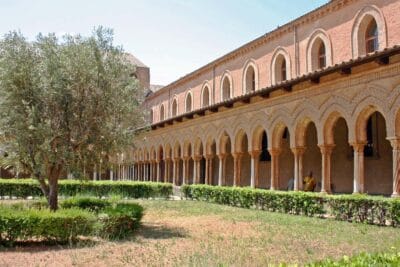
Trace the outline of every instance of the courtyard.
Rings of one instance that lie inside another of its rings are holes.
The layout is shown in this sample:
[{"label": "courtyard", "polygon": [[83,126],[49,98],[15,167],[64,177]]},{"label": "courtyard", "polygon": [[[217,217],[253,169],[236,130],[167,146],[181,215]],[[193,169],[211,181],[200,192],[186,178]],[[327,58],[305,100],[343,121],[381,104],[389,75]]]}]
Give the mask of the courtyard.
[{"label": "courtyard", "polygon": [[0,266],[123,266],[127,265],[142,266],[263,266],[282,263],[293,264],[305,264],[329,258],[336,259],[365,252],[396,252],[400,247],[400,231],[396,228],[335,221],[330,219],[319,219],[231,207],[202,202],[192,201],[140,200],[135,201],[145,207],[145,213],[141,226],[136,234],[126,240],[112,242],[99,239],[93,242],[81,242],[69,245],[48,246],[44,244],[21,244],[13,248],[2,248],[0,254]]}]

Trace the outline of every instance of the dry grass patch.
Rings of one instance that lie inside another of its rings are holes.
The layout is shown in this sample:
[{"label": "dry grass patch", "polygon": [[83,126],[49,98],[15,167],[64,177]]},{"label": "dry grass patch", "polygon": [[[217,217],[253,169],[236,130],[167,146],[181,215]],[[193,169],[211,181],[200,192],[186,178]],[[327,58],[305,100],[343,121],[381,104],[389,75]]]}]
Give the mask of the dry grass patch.
[{"label": "dry grass patch", "polygon": [[82,266],[124,266],[128,265],[143,266],[264,266],[267,264],[283,262],[294,263],[303,263],[323,259],[327,257],[339,258],[344,255],[356,254],[363,251],[368,252],[387,251],[394,247],[400,249],[400,232],[396,229],[311,218],[235,208],[193,201],[154,201],[144,200],[139,203],[146,208],[142,227],[132,239],[121,242],[110,242],[100,241],[89,247],[82,245],[56,247],[38,246],[29,246],[3,250],[0,254],[0,266],[63,266],[67,265]]}]

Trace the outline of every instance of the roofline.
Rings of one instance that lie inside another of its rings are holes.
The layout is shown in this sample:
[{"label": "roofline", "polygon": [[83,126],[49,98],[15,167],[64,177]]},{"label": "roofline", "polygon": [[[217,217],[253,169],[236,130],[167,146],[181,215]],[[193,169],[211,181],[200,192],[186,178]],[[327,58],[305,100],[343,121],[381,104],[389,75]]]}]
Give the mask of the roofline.
[{"label": "roofline", "polygon": [[321,11],[327,8],[332,5],[341,6],[341,3],[345,2],[349,2],[349,0],[328,0],[329,2],[320,6],[301,16],[273,30],[268,32],[257,38],[251,41],[246,43],[238,48],[237,48],[197,69],[187,74],[167,85],[150,96],[145,100],[150,99],[155,97],[168,89],[175,86],[189,78],[193,76],[198,75],[202,72],[212,67],[217,65],[222,62],[230,58],[243,51],[244,49],[253,45],[258,46],[268,38],[272,38],[276,35],[287,30],[291,30],[291,28],[296,26],[313,14]]},{"label": "roofline", "polygon": [[278,84],[267,87],[239,96],[208,106],[164,120],[138,129],[135,131],[141,131],[151,127],[153,130],[159,127],[164,127],[167,125],[171,125],[175,122],[182,122],[184,118],[187,119],[193,119],[195,115],[200,116],[205,116],[206,111],[213,112],[217,112],[220,107],[232,108],[235,103],[249,103],[252,97],[260,96],[264,98],[269,98],[271,93],[282,89],[289,92],[291,91],[293,86],[305,81],[310,81],[314,83],[319,83],[321,77],[338,72],[345,75],[351,75],[351,68],[371,62],[376,62],[381,65],[385,65],[389,64],[389,57],[400,54],[400,45],[395,45],[395,46],[361,57],[328,67],[324,69],[309,73]]}]

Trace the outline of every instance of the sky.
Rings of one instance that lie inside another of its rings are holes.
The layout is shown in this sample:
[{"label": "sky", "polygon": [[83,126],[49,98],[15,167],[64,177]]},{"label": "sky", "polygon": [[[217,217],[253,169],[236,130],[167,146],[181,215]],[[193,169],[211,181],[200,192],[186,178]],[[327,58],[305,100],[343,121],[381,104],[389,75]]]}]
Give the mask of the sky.
[{"label": "sky", "polygon": [[133,54],[151,68],[151,84],[166,85],[250,41],[328,2],[328,0],[174,0],[18,0],[0,0],[0,34],[3,35],[12,30],[18,30],[30,40],[34,40],[38,33],[55,33],[61,37],[64,33],[89,35],[95,26],[105,26],[114,30],[114,44],[123,46],[124,50]]}]

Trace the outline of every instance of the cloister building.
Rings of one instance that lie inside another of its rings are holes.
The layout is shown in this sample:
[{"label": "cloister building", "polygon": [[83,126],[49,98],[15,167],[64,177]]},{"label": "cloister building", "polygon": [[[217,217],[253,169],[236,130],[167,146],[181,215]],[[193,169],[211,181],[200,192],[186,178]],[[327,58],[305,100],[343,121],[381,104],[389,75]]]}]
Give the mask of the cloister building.
[{"label": "cloister building", "polygon": [[175,81],[148,96],[144,103],[148,109],[150,126],[142,130],[135,139],[135,146],[119,156],[119,167],[111,174],[111,179],[122,179],[171,182],[178,186],[185,184],[203,184],[229,186],[246,186],[276,190],[287,190],[289,180],[294,178],[294,190],[302,190],[304,176],[312,171],[317,183],[316,191],[331,193],[365,193],[397,196],[400,190],[400,176],[398,172],[400,152],[400,45],[400,0],[332,0],[326,4],[254,40]]}]

